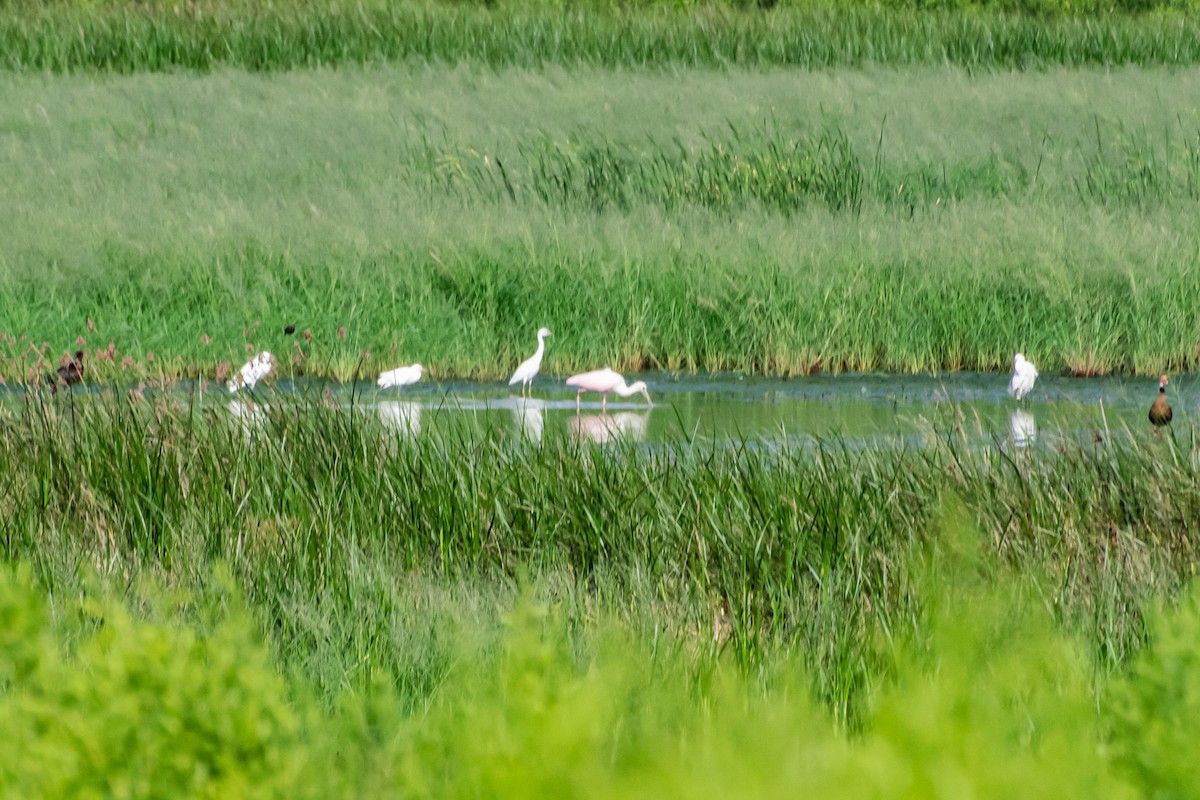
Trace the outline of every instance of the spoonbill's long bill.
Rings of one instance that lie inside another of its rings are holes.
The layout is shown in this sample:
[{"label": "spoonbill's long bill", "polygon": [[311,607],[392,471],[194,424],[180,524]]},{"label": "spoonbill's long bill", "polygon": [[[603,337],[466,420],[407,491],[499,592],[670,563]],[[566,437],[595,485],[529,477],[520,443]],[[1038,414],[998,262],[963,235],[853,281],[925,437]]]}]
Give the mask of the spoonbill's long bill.
[{"label": "spoonbill's long bill", "polygon": [[510,386],[518,383],[522,384],[522,393],[531,388],[532,380],[539,372],[545,349],[545,338],[553,335],[549,328],[543,327],[537,331],[538,344],[534,354],[519,365],[508,382]]},{"label": "spoonbill's long bill", "polygon": [[381,373],[377,381],[377,387],[382,388],[400,387],[418,382],[423,376],[425,369],[421,364],[415,363],[408,366],[401,367]]},{"label": "spoonbill's long bill", "polygon": [[627,385],[622,375],[609,368],[605,368],[571,376],[566,381],[567,385],[577,388],[577,414],[580,408],[580,396],[585,391],[597,392],[602,394],[602,410],[606,410],[607,393],[613,392],[622,397],[627,397],[639,392],[643,395],[649,406],[653,405],[649,395],[647,385],[642,381],[637,381],[631,385]]},{"label": "spoonbill's long bill", "polygon": [[1034,364],[1027,360],[1020,352],[1014,356],[1013,367],[1013,372],[1008,391],[1009,395],[1018,400],[1023,399],[1032,389],[1038,376],[1038,372]]}]

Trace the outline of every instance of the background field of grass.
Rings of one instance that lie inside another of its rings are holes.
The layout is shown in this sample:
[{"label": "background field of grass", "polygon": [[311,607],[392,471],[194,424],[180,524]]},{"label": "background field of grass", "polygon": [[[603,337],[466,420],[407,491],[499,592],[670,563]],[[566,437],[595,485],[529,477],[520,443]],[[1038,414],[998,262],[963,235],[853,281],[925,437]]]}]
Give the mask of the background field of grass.
[{"label": "background field of grass", "polygon": [[1026,69],[1057,65],[1191,65],[1200,55],[1194,0],[1125,0],[1119,4],[1095,0],[1004,0],[1000,2],[786,3],[768,11],[755,2],[711,3],[445,3],[327,0],[262,4],[218,1],[185,3],[6,3],[0,9],[0,68],[23,71],[84,71],[129,72],[228,67],[264,71],[395,62],[470,63],[499,67],[579,66],[656,67],[794,66],[808,69],[876,64],[908,66],[954,64],[972,68]]},{"label": "background field of grass", "polygon": [[[117,364],[128,353],[134,374],[214,373],[260,346],[279,352],[295,372],[349,377],[369,351],[365,372],[420,359],[438,376],[502,377],[529,349],[537,326],[556,329],[545,371],[560,373],[607,363],[622,369],[738,370],[787,375],[816,369],[1002,369],[1019,348],[1048,371],[1156,373],[1193,367],[1200,347],[1197,210],[1200,193],[1200,115],[1185,99],[1200,94],[1200,72],[1140,70],[969,75],[956,69],[840,71],[830,73],[685,71],[678,74],[414,67],[273,75],[0,76],[0,203],[0,328],[8,334],[4,377],[21,378],[40,356],[53,361],[83,336],[89,353],[113,343]],[[298,324],[298,336],[282,337],[284,324]]]}]

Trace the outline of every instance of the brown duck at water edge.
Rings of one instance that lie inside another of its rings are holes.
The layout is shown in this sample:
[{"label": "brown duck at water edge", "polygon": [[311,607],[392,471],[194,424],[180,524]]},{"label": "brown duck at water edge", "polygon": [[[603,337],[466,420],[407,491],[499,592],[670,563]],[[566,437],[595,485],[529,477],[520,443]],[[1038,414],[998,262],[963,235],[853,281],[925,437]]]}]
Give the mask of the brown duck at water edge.
[{"label": "brown duck at water edge", "polygon": [[1151,407],[1148,417],[1152,424],[1156,426],[1163,426],[1168,424],[1172,421],[1173,412],[1171,407],[1167,402],[1165,393],[1168,380],[1167,375],[1162,375],[1160,379],[1159,388],[1159,395]]},{"label": "brown duck at water edge", "polygon": [[83,351],[76,351],[73,358],[67,363],[58,367],[56,372],[47,376],[47,380],[51,387],[52,394],[57,392],[60,385],[72,386],[81,382],[84,356]]}]

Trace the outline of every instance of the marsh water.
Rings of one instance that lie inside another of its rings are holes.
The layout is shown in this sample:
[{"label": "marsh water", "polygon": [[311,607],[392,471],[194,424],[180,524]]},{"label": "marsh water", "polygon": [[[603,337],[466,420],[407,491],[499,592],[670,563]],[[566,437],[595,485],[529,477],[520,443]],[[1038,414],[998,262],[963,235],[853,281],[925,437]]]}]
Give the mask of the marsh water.
[{"label": "marsh water", "polygon": [[[1026,401],[1018,403],[1007,396],[1007,374],[948,373],[941,375],[839,374],[787,379],[713,375],[702,376],[647,373],[636,376],[647,382],[654,405],[650,408],[639,394],[626,399],[611,395],[604,410],[599,395],[585,394],[577,412],[576,395],[555,376],[539,376],[528,399],[503,384],[429,381],[398,389],[378,390],[373,383],[341,384],[312,380],[279,380],[270,388],[252,396],[268,403],[273,393],[316,394],[377,415],[391,428],[410,436],[444,424],[487,427],[537,440],[554,434],[601,442],[622,438],[641,442],[808,441],[835,439],[854,445],[917,443],[940,431],[960,431],[968,436],[1022,446],[1062,437],[1127,436],[1151,428],[1145,415],[1157,392],[1157,381],[1146,378],[1068,378],[1043,375]],[[1186,424],[1191,416],[1186,399],[1194,393],[1187,377],[1168,387],[1177,425]],[[207,402],[226,403],[231,412],[249,419],[256,413],[250,396],[229,397],[221,389],[207,393]]]}]

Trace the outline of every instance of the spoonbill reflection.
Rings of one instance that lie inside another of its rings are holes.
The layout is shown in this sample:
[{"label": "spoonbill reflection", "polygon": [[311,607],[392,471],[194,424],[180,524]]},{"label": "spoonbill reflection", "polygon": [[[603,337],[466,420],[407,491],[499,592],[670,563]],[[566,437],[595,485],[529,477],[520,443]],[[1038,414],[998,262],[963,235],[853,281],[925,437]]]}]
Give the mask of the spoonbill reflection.
[{"label": "spoonbill reflection", "polygon": [[620,412],[615,414],[585,415],[577,415],[570,419],[569,426],[572,435],[580,439],[586,439],[599,444],[604,444],[618,437],[627,438],[633,441],[642,441],[645,437],[650,413]]},{"label": "spoonbill reflection", "polygon": [[423,376],[425,369],[421,364],[415,363],[408,366],[401,367],[381,373],[377,381],[377,387],[384,388],[400,387],[418,382]]},{"label": "spoonbill reflection", "polygon": [[1013,372],[1008,391],[1009,395],[1020,401],[1030,392],[1034,385],[1038,376],[1038,372],[1034,364],[1025,359],[1022,353],[1016,353],[1013,362]]},{"label": "spoonbill reflection", "polygon": [[524,398],[514,404],[513,409],[516,426],[523,435],[533,442],[540,442],[542,438],[544,429],[544,415],[545,401],[531,398]]},{"label": "spoonbill reflection", "polygon": [[519,365],[508,382],[510,386],[518,383],[522,384],[522,394],[531,388],[532,380],[539,372],[545,349],[545,338],[553,335],[550,329],[543,327],[537,331],[538,344],[534,354]]},{"label": "spoonbill reflection", "polygon": [[577,413],[580,407],[580,396],[585,391],[597,392],[602,394],[602,411],[606,409],[607,393],[614,392],[623,398],[639,392],[643,395],[649,406],[653,405],[649,395],[647,385],[640,380],[631,385],[626,385],[624,377],[610,368],[605,368],[571,376],[566,381],[566,385],[577,388]]},{"label": "spoonbill reflection", "polygon": [[1160,377],[1159,390],[1158,396],[1152,405],[1149,412],[1148,418],[1154,426],[1159,427],[1169,424],[1173,416],[1173,411],[1166,398],[1166,387],[1168,383],[1168,378],[1165,374]]},{"label": "spoonbill reflection", "polygon": [[275,364],[274,358],[270,352],[262,351],[255,356],[240,369],[227,384],[228,390],[232,393],[237,393],[241,388],[253,389],[257,383],[268,375],[272,370]]},{"label": "spoonbill reflection", "polygon": [[1032,414],[1021,410],[1015,410],[1009,415],[1010,431],[1014,445],[1019,448],[1023,448],[1036,441],[1037,431],[1036,421]]},{"label": "spoonbill reflection", "polygon": [[420,433],[421,417],[421,404],[414,402],[385,401],[378,404],[378,409],[381,420],[385,426],[403,435],[414,436]]}]

